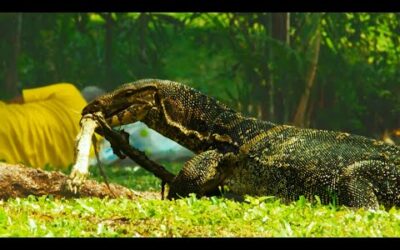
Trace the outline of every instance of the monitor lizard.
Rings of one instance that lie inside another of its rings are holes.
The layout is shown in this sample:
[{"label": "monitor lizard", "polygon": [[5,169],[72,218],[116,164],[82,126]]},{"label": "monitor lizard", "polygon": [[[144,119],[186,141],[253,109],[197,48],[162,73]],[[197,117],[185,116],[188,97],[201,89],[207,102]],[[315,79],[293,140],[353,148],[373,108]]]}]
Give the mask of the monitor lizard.
[{"label": "monitor lizard", "polygon": [[317,195],[322,203],[329,203],[334,199],[339,204],[355,207],[376,208],[380,205],[389,206],[400,206],[400,147],[357,135],[340,132],[303,128],[287,125],[281,125],[248,117],[230,108],[219,101],[183,84],[166,80],[146,79],[126,84],[109,93],[99,97],[87,105],[82,111],[82,115],[101,111],[110,127],[141,121],[153,129],[193,151],[197,155],[187,162],[169,186],[168,199],[186,196],[192,192],[200,196],[215,194],[221,186],[227,186],[231,192],[238,195],[275,196],[286,202],[297,200],[301,195],[313,201]]}]

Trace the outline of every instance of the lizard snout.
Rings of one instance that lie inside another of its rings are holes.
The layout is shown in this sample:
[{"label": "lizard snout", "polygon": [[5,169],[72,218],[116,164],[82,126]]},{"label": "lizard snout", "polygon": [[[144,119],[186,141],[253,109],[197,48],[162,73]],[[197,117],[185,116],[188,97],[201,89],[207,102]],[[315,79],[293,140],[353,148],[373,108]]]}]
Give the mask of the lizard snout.
[{"label": "lizard snout", "polygon": [[91,114],[96,112],[103,111],[103,108],[104,106],[100,100],[94,100],[85,107],[84,108],[82,111],[82,116],[87,114]]}]

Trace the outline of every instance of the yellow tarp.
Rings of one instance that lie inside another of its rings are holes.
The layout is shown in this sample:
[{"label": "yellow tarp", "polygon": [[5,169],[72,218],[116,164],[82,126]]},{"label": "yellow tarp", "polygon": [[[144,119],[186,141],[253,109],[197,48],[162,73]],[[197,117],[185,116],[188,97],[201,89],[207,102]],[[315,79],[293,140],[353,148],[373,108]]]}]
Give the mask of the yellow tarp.
[{"label": "yellow tarp", "polygon": [[73,163],[74,155],[75,138],[79,131],[79,123],[81,116],[81,112],[86,103],[79,91],[74,85],[67,83],[58,83],[48,86],[31,89],[27,89],[23,91],[24,104],[7,104],[0,101],[0,161],[2,160],[12,164],[21,163],[37,168],[42,168],[47,164],[57,168],[64,168]]}]

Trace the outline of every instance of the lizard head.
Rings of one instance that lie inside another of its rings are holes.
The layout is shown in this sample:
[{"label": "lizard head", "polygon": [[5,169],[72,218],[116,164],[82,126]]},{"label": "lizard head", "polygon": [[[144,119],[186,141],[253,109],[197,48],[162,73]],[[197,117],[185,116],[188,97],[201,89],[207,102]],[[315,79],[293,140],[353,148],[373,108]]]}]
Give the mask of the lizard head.
[{"label": "lizard head", "polygon": [[152,82],[138,82],[124,85],[112,92],[100,96],[88,104],[82,111],[82,117],[86,114],[92,114],[97,112],[101,112],[108,123],[112,126],[122,125],[135,122],[141,120],[155,104],[156,100],[157,89]]}]

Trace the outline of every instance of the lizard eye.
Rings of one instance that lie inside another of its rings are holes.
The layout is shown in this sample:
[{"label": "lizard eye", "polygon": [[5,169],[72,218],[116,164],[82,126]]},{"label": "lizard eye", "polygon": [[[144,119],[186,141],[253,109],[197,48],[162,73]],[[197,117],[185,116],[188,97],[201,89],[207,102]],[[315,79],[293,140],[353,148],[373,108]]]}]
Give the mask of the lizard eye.
[{"label": "lizard eye", "polygon": [[101,111],[103,107],[103,105],[100,100],[95,99],[85,107],[82,111],[82,115],[84,115],[90,113],[94,113],[98,111]]}]

